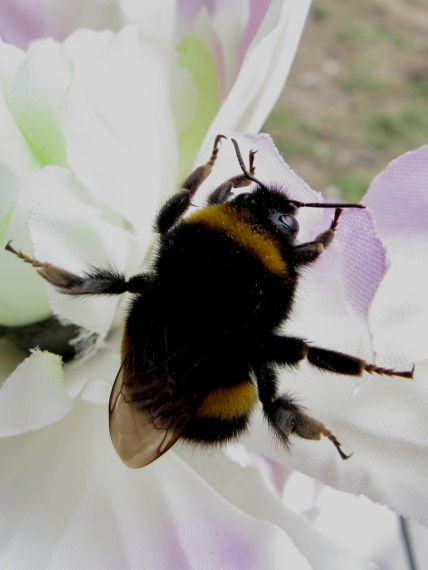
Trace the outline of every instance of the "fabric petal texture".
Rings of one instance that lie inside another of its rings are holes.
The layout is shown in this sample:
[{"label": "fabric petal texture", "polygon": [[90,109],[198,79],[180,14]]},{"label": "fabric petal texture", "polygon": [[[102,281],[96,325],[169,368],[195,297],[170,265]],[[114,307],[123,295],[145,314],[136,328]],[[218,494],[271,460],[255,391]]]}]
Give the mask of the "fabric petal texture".
[{"label": "fabric petal texture", "polygon": [[[307,545],[312,552],[308,559],[286,534],[292,525],[280,501],[272,496],[257,473],[230,463],[219,455],[217,463],[214,458],[209,470],[200,463],[193,467],[172,452],[143,470],[129,470],[117,460],[108,437],[107,419],[104,408],[81,403],[62,422],[29,435],[4,440],[2,450],[0,474],[2,514],[8,525],[1,537],[0,561],[3,566],[22,567],[30,566],[35,569],[97,567],[108,569],[148,567],[162,569],[177,568],[184,569],[215,568],[246,569],[271,568],[305,570],[322,567],[313,563],[318,545],[324,544],[325,553],[319,559],[331,561],[331,568],[346,568],[361,570],[370,567],[330,543],[327,556],[326,541],[315,532],[308,531],[317,544]],[[256,507],[250,498],[238,490],[250,476],[259,493]],[[262,507],[263,498],[277,507]]]},{"label": "fabric petal texture", "polygon": [[380,236],[386,245],[391,259],[391,267],[374,302],[371,316],[373,333],[376,331],[375,342],[375,351],[387,362],[391,361],[393,353],[399,355],[400,363],[406,363],[410,360],[415,362],[427,359],[428,353],[425,330],[428,319],[428,301],[426,293],[428,284],[428,227],[426,222],[428,213],[428,197],[426,188],[428,145],[414,151],[406,153],[391,163],[386,170],[374,179],[363,202],[367,207],[376,212],[376,222]]},{"label": "fabric petal texture", "polygon": [[[234,135],[234,131],[258,131],[286,80],[309,6],[307,0],[234,0],[233,14],[223,1],[165,0],[152,6],[133,0],[66,0],[61,7],[47,0],[32,5],[19,31],[16,22],[29,6],[22,0],[12,9],[0,8],[10,24],[7,38],[17,44],[47,35],[56,38],[37,41],[25,51],[0,42],[0,180],[7,188],[0,200],[1,268],[0,323],[8,327],[33,323],[51,316],[80,327],[79,341],[86,346],[79,358],[63,366],[60,356],[36,349],[29,356],[0,340],[0,499],[3,526],[0,535],[0,566],[7,568],[224,568],[363,569],[371,567],[319,533],[306,518],[288,510],[280,498],[286,471],[277,466],[276,491],[267,474],[265,455],[338,489],[368,497],[426,525],[427,454],[426,322],[427,246],[426,147],[400,157],[375,179],[364,201],[368,209],[343,212],[334,241],[315,264],[302,273],[293,314],[284,327],[285,333],[389,367],[407,370],[415,363],[415,380],[364,375],[359,381],[321,373],[303,362],[295,373],[281,372],[281,390],[294,394],[311,415],[326,424],[353,457],[343,462],[331,442],[293,439],[291,453],[276,443],[257,409],[245,440],[254,463],[244,467],[225,454],[180,446],[140,471],[127,469],[116,455],[109,437],[107,403],[120,362],[121,327],[128,299],[99,297],[80,299],[64,296],[43,281],[35,269],[2,249],[9,240],[24,253],[81,275],[93,267],[112,267],[129,277],[148,267],[155,244],[150,225],[159,207],[193,166],[207,162],[216,134],[224,134],[215,168],[197,193],[192,207],[203,204],[208,192],[241,171],[231,139],[236,136],[245,163],[255,150],[255,177],[295,200],[313,203],[323,199],[286,165],[268,135]],[[335,209],[301,208],[299,242],[309,241],[329,227]]]},{"label": "fabric petal texture", "polygon": [[65,390],[61,358],[47,352],[36,351],[16,368],[13,374],[9,377],[0,390],[0,433],[2,438],[38,429],[43,426],[56,422],[70,411],[73,405]]},{"label": "fabric petal texture", "polygon": [[[372,211],[357,210],[346,212],[340,220],[336,242],[302,278],[294,317],[286,326],[287,333],[305,337],[318,346],[338,350],[376,362],[381,366],[409,371],[415,362],[415,380],[364,375],[363,380],[367,383],[354,394],[356,386],[351,379],[321,373],[302,363],[298,374],[282,373],[282,389],[286,392],[296,394],[309,413],[327,425],[353,455],[344,463],[328,441],[318,443],[294,440],[291,455],[278,449],[260,418],[247,444],[261,453],[266,454],[339,489],[358,494],[364,494],[374,501],[388,505],[398,512],[427,524],[427,514],[420,493],[427,468],[427,432],[426,427],[427,389],[424,381],[427,372],[426,345],[422,340],[426,321],[426,302],[422,290],[426,277],[426,263],[419,260],[419,254],[426,246],[426,224],[413,226],[408,220],[400,226],[398,217],[404,210],[403,179],[395,184],[394,169],[412,169],[412,177],[404,175],[407,182],[406,202],[417,203],[424,212],[426,197],[420,197],[427,161],[416,159],[426,152],[424,147],[396,160],[376,179],[364,202]],[[299,196],[288,181],[285,190],[290,197]],[[385,221],[384,203],[393,219],[388,226]],[[256,156],[256,168],[264,160],[260,150]],[[414,197],[409,179],[416,184]],[[376,220],[380,210],[380,225]],[[259,178],[267,184],[261,173]],[[252,143],[253,150],[260,149]]]},{"label": "fabric petal texture", "polygon": [[[236,81],[220,111],[211,125],[205,140],[226,129],[231,129],[240,132],[254,132],[260,129],[266,117],[266,110],[271,108],[279,95],[283,86],[284,76],[287,76],[295,53],[293,47],[297,46],[310,4],[306,1],[297,3],[292,1],[271,2],[256,36],[249,47],[241,67]],[[283,42],[280,38],[287,38]]]}]

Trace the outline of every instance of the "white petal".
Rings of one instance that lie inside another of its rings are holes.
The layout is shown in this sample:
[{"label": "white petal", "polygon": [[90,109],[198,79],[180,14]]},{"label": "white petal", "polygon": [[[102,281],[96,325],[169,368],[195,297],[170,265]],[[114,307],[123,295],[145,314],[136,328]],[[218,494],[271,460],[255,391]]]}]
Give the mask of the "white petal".
[{"label": "white petal", "polygon": [[[63,111],[64,132],[67,143],[67,154],[71,167],[96,199],[105,202],[111,208],[122,214],[143,235],[148,237],[152,220],[158,204],[163,182],[161,162],[164,153],[158,131],[158,118],[164,111],[168,117],[168,109],[161,106],[165,98],[159,96],[163,86],[156,83],[156,76],[149,80],[150,68],[140,54],[136,32],[134,28],[126,28],[111,39],[95,60],[90,76],[76,74],[72,82]],[[173,162],[168,168],[175,171]],[[163,116],[161,125],[167,120]]]},{"label": "white petal", "polygon": [[62,48],[63,52],[67,60],[71,63],[73,68],[81,75],[89,75],[98,57],[106,47],[114,35],[112,31],[107,29],[97,33],[87,29],[80,29],[75,31],[63,41]]},{"label": "white petal", "polygon": [[44,13],[46,34],[51,36],[60,41],[67,37],[74,29],[82,27],[93,28],[100,30],[107,28],[117,30],[120,26],[120,21],[118,12],[117,3],[103,0],[99,1],[85,0],[62,0],[60,4],[49,0],[41,0],[44,5]]},{"label": "white petal", "polygon": [[99,347],[96,353],[89,358],[85,359],[80,359],[69,362],[64,369],[64,374],[67,392],[72,399],[79,397],[88,402],[95,404],[107,405],[108,403],[112,386],[121,363],[121,357],[119,352],[120,342],[122,334],[122,327],[115,329]]},{"label": "white petal", "polygon": [[183,448],[178,452],[191,467],[228,501],[251,516],[261,520],[269,521],[285,531],[299,550],[305,556],[313,570],[323,570],[327,568],[331,570],[354,569],[369,567],[361,560],[355,559],[348,551],[332,541],[326,539],[325,535],[320,533],[303,517],[289,511],[266,486],[256,471],[249,467],[243,468],[231,460],[222,452],[207,453],[203,451],[199,453]]},{"label": "white petal", "polygon": [[7,97],[14,78],[25,56],[24,52],[14,46],[0,40],[0,83],[1,89],[6,97]]},{"label": "white petal", "polygon": [[16,347],[3,338],[4,339],[0,339],[0,352],[1,356],[0,361],[0,387],[23,360],[26,356],[21,349]]},{"label": "white petal", "polygon": [[4,249],[5,244],[12,239],[14,249],[21,250],[30,256],[34,253],[26,226],[29,208],[40,199],[47,196],[47,189],[43,187],[38,188],[39,192],[33,192],[34,187],[32,181],[40,175],[38,171],[29,176],[26,184],[17,175],[10,177],[10,171],[6,169],[2,171],[3,177],[1,182],[14,184],[13,196],[18,197],[11,212],[10,219],[5,220],[5,224],[0,251],[0,276],[2,285],[0,301],[1,305],[0,313],[2,325],[11,326],[17,326],[39,321],[48,318],[51,314],[43,284],[35,269]]},{"label": "white petal", "polygon": [[16,123],[9,107],[9,101],[10,91],[16,74],[25,56],[21,50],[0,41],[0,81],[1,85],[0,96],[0,124],[3,126],[0,130],[0,160],[8,164],[22,174],[27,172],[38,165],[38,161],[32,152],[23,134]]},{"label": "white petal", "polygon": [[[51,199],[31,209],[28,223],[28,227],[34,247],[35,255],[38,260],[46,261],[80,275],[85,271],[90,271],[91,267],[104,268],[113,267],[121,272],[131,267],[135,271],[137,263],[141,261],[136,254],[139,250],[132,235],[101,219],[100,212],[80,202],[70,195],[65,194],[57,197],[49,186],[56,182],[56,178],[44,176],[44,187],[51,190]],[[106,335],[112,323],[119,298],[114,296],[74,299],[58,292],[50,284],[45,284],[50,306],[55,314],[102,336]],[[41,175],[38,182],[42,184]]]},{"label": "white petal", "polygon": [[271,2],[270,6],[260,29],[248,51],[235,83],[208,132],[205,142],[211,137],[226,130],[234,130],[238,132],[257,132],[261,127],[281,91],[295,54],[310,3],[306,0],[285,0],[281,2]]},{"label": "white petal", "polygon": [[61,47],[49,39],[38,43],[31,48],[16,75],[9,94],[9,106],[14,119],[25,136],[32,151],[41,165],[49,164],[66,165],[65,145],[59,119],[64,97],[70,81],[70,70],[61,52]]},{"label": "white petal", "polygon": [[[8,164],[0,162],[0,184],[1,190],[0,213],[0,221],[6,216],[18,197],[22,188],[22,181],[20,176],[13,170],[12,170]],[[4,239],[2,235],[0,239]]]},{"label": "white petal", "polygon": [[414,518],[423,524],[428,524],[428,514],[425,506],[428,500],[428,428],[426,406],[428,388],[424,380],[428,373],[428,361],[417,363],[414,380],[395,378],[374,377],[355,394],[351,394],[351,380],[343,377],[326,375],[310,369],[308,365],[302,363],[299,375],[283,374],[281,389],[296,395],[300,403],[306,407],[309,414],[327,425],[343,445],[345,452],[354,454],[346,461],[342,461],[334,447],[326,438],[321,441],[307,441],[293,436],[291,454],[274,443],[272,434],[268,433],[266,425],[258,414],[252,430],[249,446],[335,488],[358,495],[362,493],[375,502],[385,504],[400,514]]},{"label": "white petal", "polygon": [[58,421],[72,409],[73,403],[66,393],[63,378],[61,358],[48,352],[36,351],[25,360],[16,369],[3,385],[0,390],[0,437],[5,437],[15,435],[34,430]]},{"label": "white petal", "polygon": [[391,268],[378,289],[370,315],[370,321],[374,339],[374,346],[378,361],[385,365],[390,366],[410,367],[412,362],[417,363],[428,358],[428,348],[426,328],[428,313],[428,264],[413,256],[390,250]]},{"label": "white petal", "polygon": [[[172,452],[144,469],[133,471],[123,466],[115,454],[108,435],[106,408],[80,404],[60,423],[31,434],[0,442],[2,466],[0,472],[2,514],[8,521],[7,532],[3,534],[3,545],[0,562],[3,567],[28,567],[46,570],[57,568],[68,569],[87,567],[138,569],[142,567],[161,569],[178,568],[201,569],[261,569],[268,568],[309,570],[311,566],[280,527],[249,515],[224,499]],[[235,491],[242,483],[240,478],[229,482]]]},{"label": "white petal", "polygon": [[140,38],[143,38],[149,42],[153,42],[168,48],[173,48],[175,17],[178,9],[177,0],[159,0],[156,2],[142,2],[139,0],[119,0],[120,12],[122,21],[122,25],[129,24],[136,24],[139,32]]},{"label": "white petal", "polygon": [[224,87],[227,94],[233,85],[239,67],[241,55],[239,48],[249,20],[250,8],[248,0],[232,0],[228,2],[216,2],[213,18],[213,23],[218,36],[221,42],[222,52],[224,60]]},{"label": "white petal", "polygon": [[386,245],[391,262],[391,267],[376,295],[371,313],[371,324],[375,337],[375,348],[380,358],[387,363],[393,362],[395,357],[399,363],[428,359],[428,345],[426,341],[426,323],[428,319],[428,301],[426,293],[428,285],[428,265],[427,261],[428,243],[427,223],[428,203],[426,187],[428,147],[426,146],[405,154],[390,163],[387,168],[374,179],[363,202],[374,211],[379,232]]}]

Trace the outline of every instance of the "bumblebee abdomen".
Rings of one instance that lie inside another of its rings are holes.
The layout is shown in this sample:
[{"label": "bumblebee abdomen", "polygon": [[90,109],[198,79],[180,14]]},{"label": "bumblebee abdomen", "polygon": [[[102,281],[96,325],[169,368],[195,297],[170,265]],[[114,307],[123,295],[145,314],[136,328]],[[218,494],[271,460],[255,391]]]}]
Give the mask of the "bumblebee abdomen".
[{"label": "bumblebee abdomen", "polygon": [[204,444],[221,444],[225,442],[233,440],[247,431],[250,415],[247,414],[231,420],[221,420],[214,418],[203,418],[193,417],[187,425],[183,433],[183,438],[189,441]]},{"label": "bumblebee abdomen", "polygon": [[209,418],[228,421],[237,419],[251,412],[257,400],[257,392],[251,381],[247,380],[233,386],[221,387],[211,390],[204,398],[197,409],[196,416],[199,418]]},{"label": "bumblebee abdomen", "polygon": [[183,436],[190,441],[215,444],[224,442],[232,439],[246,431],[251,413],[258,399],[257,392],[251,381],[245,380],[236,385],[212,389],[203,399],[199,405],[194,416],[186,426]]}]

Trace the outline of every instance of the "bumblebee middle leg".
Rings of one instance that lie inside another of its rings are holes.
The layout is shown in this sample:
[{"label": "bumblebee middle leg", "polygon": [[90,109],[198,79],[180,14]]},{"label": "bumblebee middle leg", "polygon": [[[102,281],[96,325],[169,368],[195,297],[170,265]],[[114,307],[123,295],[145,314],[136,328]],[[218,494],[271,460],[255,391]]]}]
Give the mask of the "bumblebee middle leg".
[{"label": "bumblebee middle leg", "polygon": [[395,369],[389,369],[368,363],[361,359],[342,353],[336,351],[319,348],[315,346],[308,346],[307,358],[310,364],[320,369],[341,374],[355,376],[361,376],[364,371],[381,375],[395,376],[412,379],[414,371],[414,365],[411,371],[395,371]]},{"label": "bumblebee middle leg", "polygon": [[312,345],[299,338],[284,336],[271,335],[263,346],[264,356],[266,360],[285,365],[295,365],[302,359],[306,358],[311,365],[319,369],[334,373],[352,376],[361,376],[364,371],[381,375],[404,377],[405,378],[413,378],[414,367],[409,371],[397,371],[368,363],[364,360],[341,352],[320,348]]},{"label": "bumblebee middle leg", "polygon": [[302,360],[306,358],[310,364],[320,369],[335,373],[354,376],[361,376],[364,371],[381,375],[396,376],[407,378],[413,378],[414,366],[411,371],[398,372],[394,370],[370,364],[363,360],[346,354],[309,345],[302,339],[291,337],[271,335],[265,342],[260,343],[258,358],[260,363],[253,367],[258,386],[259,398],[263,405],[263,409],[271,427],[285,446],[289,447],[289,435],[295,434],[305,439],[319,440],[323,436],[327,437],[336,447],[343,460],[349,458],[341,449],[341,445],[337,439],[325,425],[306,414],[302,408],[296,404],[291,396],[285,394],[278,397],[277,392],[278,382],[276,372],[272,369],[272,364],[287,365],[295,366]]}]

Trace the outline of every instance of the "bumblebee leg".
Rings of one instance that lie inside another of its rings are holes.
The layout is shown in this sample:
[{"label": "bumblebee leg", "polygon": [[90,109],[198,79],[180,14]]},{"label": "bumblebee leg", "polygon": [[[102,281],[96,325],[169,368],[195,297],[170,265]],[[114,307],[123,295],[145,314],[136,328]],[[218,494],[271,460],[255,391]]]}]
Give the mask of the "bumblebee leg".
[{"label": "bumblebee leg", "polygon": [[310,364],[322,370],[326,370],[332,372],[346,375],[357,376],[361,376],[364,371],[381,375],[395,376],[413,379],[414,367],[409,371],[395,371],[395,369],[388,369],[368,363],[361,359],[342,353],[330,350],[319,348],[315,346],[308,346],[307,358]]},{"label": "bumblebee leg", "polygon": [[328,428],[322,423],[307,415],[300,406],[297,405],[289,395],[284,394],[272,402],[265,404],[263,408],[269,422],[275,433],[288,449],[290,444],[289,437],[292,433],[304,439],[315,440],[320,440],[322,436],[327,437],[335,446],[341,458],[346,461],[352,455],[346,455],[341,448],[341,444]]},{"label": "bumblebee leg", "polygon": [[209,175],[216,160],[219,149],[219,145],[221,138],[227,138],[222,135],[217,135],[211,156],[209,160],[206,164],[195,169],[184,182],[180,191],[171,197],[161,208],[155,219],[154,226],[155,231],[163,235],[167,233],[179,220],[185,213],[191,204],[191,200],[200,186]]},{"label": "bumblebee leg", "polygon": [[[248,179],[243,175],[239,175],[232,178],[227,181],[221,185],[216,189],[208,196],[207,203],[209,205],[220,204],[225,202],[231,197],[233,188],[239,188],[249,186],[251,185],[252,181]],[[255,171],[254,161],[254,157],[257,151],[250,151],[249,155],[250,173],[253,175]]]},{"label": "bumblebee leg", "polygon": [[90,294],[101,295],[110,294],[114,295],[121,294],[127,291],[135,293],[143,292],[149,283],[150,277],[142,274],[133,277],[127,282],[125,277],[117,271],[104,269],[95,269],[91,272],[85,273],[81,276],[76,275],[52,264],[41,262],[27,256],[21,252],[14,249],[9,242],[6,246],[5,249],[15,254],[21,259],[37,268],[38,273],[48,282],[58,288],[61,293],[69,295],[81,295]]},{"label": "bumblebee leg", "polygon": [[322,370],[326,370],[333,373],[354,376],[361,376],[364,371],[381,375],[396,376],[407,378],[413,378],[414,366],[411,371],[398,372],[393,369],[389,369],[371,364],[359,358],[339,352],[313,346],[301,339],[293,337],[271,335],[261,346],[266,360],[285,365],[294,365],[306,357],[310,364]]},{"label": "bumblebee leg", "polygon": [[334,233],[338,225],[339,218],[342,212],[342,208],[336,208],[335,215],[330,227],[327,231],[323,232],[316,237],[314,241],[299,245],[293,248],[293,262],[295,266],[305,265],[313,262],[322,254],[324,250],[332,241],[334,237]]},{"label": "bumblebee leg", "polygon": [[276,396],[277,384],[277,379],[275,373],[269,365],[260,366],[255,373],[259,392],[259,397],[263,405],[263,410],[271,428],[284,446],[288,449],[290,446],[290,435],[294,434],[304,439],[318,440],[323,436],[327,437],[335,446],[342,459],[347,459],[351,456],[346,455],[341,449],[341,445],[337,439],[325,425],[309,416],[304,412],[303,408],[296,404],[291,396],[284,394],[278,397]]},{"label": "bumblebee leg", "polygon": [[[261,350],[266,361],[269,361],[284,365],[297,365],[299,362],[307,357],[308,349],[308,344],[302,339],[294,337],[284,336],[278,336],[273,334],[266,339],[265,343],[261,343]],[[259,357],[263,357],[261,353]]]},{"label": "bumblebee leg", "polygon": [[277,395],[278,384],[277,373],[270,365],[264,363],[257,366],[258,367],[253,366],[254,374],[257,382],[258,394],[259,399],[264,406],[276,399]]}]

